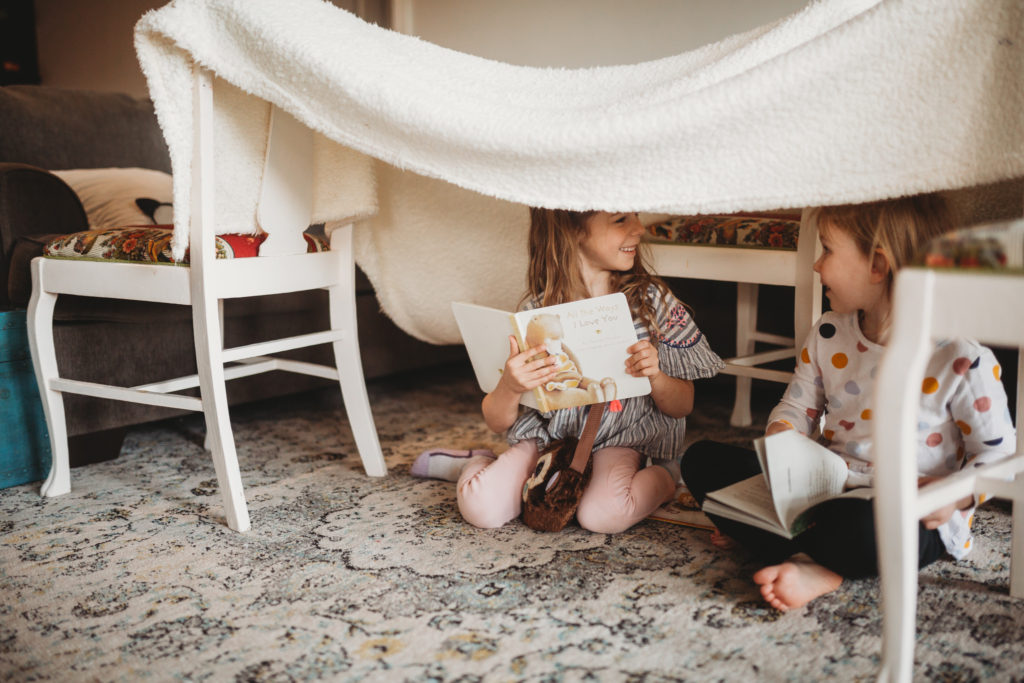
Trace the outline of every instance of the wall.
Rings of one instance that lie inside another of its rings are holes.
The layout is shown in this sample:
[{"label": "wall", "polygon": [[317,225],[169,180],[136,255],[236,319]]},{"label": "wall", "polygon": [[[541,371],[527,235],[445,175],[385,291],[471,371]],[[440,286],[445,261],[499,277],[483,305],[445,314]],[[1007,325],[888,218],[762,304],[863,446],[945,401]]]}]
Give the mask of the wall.
[{"label": "wall", "polygon": [[[805,0],[633,0],[629,3],[608,0],[390,0],[332,0],[336,4],[384,26],[393,14],[397,23],[412,23],[412,32],[438,44],[485,57],[534,66],[581,66],[639,62],[685,51],[787,15],[805,5]],[[166,4],[161,0],[35,0],[36,25],[41,79],[44,85],[146,95],[146,86],[135,57],[132,36],[133,25],[147,11]]]},{"label": "wall", "polygon": [[797,11],[807,4],[806,0],[631,0],[557,0],[391,0],[392,27],[419,36],[431,42],[463,52],[520,65],[576,67],[637,63],[684,52],[768,23]]},{"label": "wall", "polygon": [[120,0],[84,3],[71,0],[35,0],[37,40],[41,81],[45,85],[92,90],[127,92],[137,96],[146,95],[146,86],[135,57],[132,41],[132,30],[136,21],[147,11],[165,4],[157,0]]},{"label": "wall", "polygon": [[[147,95],[147,88],[136,59],[133,43],[133,27],[145,12],[167,4],[165,0],[96,0],[89,2],[78,0],[35,0],[36,27],[41,81],[43,85],[101,91],[124,92],[141,97]],[[385,0],[333,0],[334,4],[372,20],[382,24],[386,17]]]}]

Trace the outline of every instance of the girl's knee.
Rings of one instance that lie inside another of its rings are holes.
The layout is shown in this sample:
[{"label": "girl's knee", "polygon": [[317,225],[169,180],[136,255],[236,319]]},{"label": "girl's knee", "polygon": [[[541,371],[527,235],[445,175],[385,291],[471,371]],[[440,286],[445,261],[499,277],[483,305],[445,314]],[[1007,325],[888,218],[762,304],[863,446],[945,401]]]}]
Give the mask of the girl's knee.
[{"label": "girl's knee", "polygon": [[493,500],[483,496],[464,496],[460,489],[457,499],[459,512],[465,521],[476,527],[486,529],[500,528],[519,515],[519,510],[509,510],[504,506],[496,506]]},{"label": "girl's knee", "polygon": [[576,512],[576,519],[581,528],[596,533],[614,534],[626,530],[634,524],[633,515],[623,501],[612,501],[604,500],[596,501],[583,499]]},{"label": "girl's knee", "polygon": [[684,482],[686,470],[703,469],[705,463],[710,459],[715,458],[715,443],[707,440],[696,442],[689,446],[680,458],[680,462],[681,468],[684,473]]},{"label": "girl's knee", "polygon": [[457,506],[464,520],[479,528],[499,528],[519,515],[521,510],[519,495],[502,487],[497,490],[492,486],[485,485],[479,472],[476,476],[467,477],[459,481],[457,488]]},{"label": "girl's knee", "polygon": [[683,455],[680,465],[682,479],[692,495],[701,503],[709,492],[755,475],[761,471],[756,454],[750,450],[726,444],[706,440],[693,443]]},{"label": "girl's knee", "polygon": [[536,443],[532,441],[516,444],[496,459],[473,459],[465,467],[456,487],[458,508],[464,519],[472,525],[482,528],[498,528],[520,515],[522,484],[532,470],[537,457]]},{"label": "girl's knee", "polygon": [[719,445],[715,442],[707,440],[703,440],[694,443],[688,447],[681,457],[681,467],[684,472],[688,469],[701,468],[706,462],[718,460],[720,450]]}]

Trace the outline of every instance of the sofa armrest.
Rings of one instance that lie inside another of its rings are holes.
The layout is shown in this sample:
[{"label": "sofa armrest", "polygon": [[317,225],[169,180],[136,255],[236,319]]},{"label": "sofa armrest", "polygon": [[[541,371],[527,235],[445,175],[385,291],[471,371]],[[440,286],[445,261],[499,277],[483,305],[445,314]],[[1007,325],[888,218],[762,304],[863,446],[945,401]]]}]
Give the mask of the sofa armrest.
[{"label": "sofa armrest", "polygon": [[88,221],[83,207],[76,194],[58,177],[47,171],[27,164],[0,162],[0,308],[12,306],[8,296],[10,265],[14,244],[22,237],[41,234],[67,234],[88,229]]}]

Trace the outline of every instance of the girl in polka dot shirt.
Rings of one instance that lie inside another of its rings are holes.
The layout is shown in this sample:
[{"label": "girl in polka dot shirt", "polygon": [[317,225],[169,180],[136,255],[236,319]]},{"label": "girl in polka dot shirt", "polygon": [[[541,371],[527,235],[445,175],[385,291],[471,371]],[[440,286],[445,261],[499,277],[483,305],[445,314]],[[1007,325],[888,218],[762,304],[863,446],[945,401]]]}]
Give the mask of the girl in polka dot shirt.
[{"label": "girl in polka dot shirt", "polygon": [[[813,269],[819,274],[831,307],[812,329],[798,357],[794,375],[782,399],[769,416],[766,435],[793,428],[813,438],[844,458],[849,467],[847,489],[873,485],[872,410],[874,384],[890,325],[892,276],[923,245],[952,226],[947,209],[939,196],[921,196],[866,204],[819,208],[810,217],[817,222],[823,250]],[[994,461],[1013,453],[1015,434],[1000,376],[1000,367],[991,351],[970,339],[954,339],[938,343],[929,362],[921,389],[918,450],[919,485],[952,474],[969,463]],[[766,601],[780,610],[798,607],[839,587],[844,578],[878,575],[874,519],[871,500],[844,498],[827,501],[812,509],[812,528],[791,540],[734,521],[712,516],[718,530],[712,540],[722,547],[737,541],[767,563],[753,577]],[[752,451],[723,444],[702,441],[688,448],[682,463],[683,479],[701,503],[707,493],[761,472]],[[972,546],[971,525],[976,499],[967,497],[926,516],[920,522],[919,566],[924,567],[947,553],[957,560],[965,557]]]}]

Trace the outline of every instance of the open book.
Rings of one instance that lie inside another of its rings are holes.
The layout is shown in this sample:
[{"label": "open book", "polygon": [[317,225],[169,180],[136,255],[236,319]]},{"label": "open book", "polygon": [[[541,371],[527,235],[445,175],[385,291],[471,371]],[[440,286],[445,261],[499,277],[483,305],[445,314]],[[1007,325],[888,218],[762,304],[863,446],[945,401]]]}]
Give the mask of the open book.
[{"label": "open book", "polygon": [[453,302],[452,308],[481,390],[488,393],[497,385],[509,354],[509,335],[515,335],[521,351],[544,344],[548,353],[559,358],[559,372],[550,382],[522,395],[521,403],[544,412],[649,394],[651,390],[650,381],[644,377],[634,377],[626,373],[627,348],[638,341],[625,295],[616,293],[608,295],[514,313],[469,303]]},{"label": "open book", "polygon": [[804,513],[810,508],[827,499],[843,496],[870,499],[874,489],[861,488],[843,492],[849,468],[841,457],[799,432],[788,430],[753,440],[762,470],[760,474],[707,494],[703,507],[704,512],[742,522],[791,539],[807,529],[808,521]]}]

